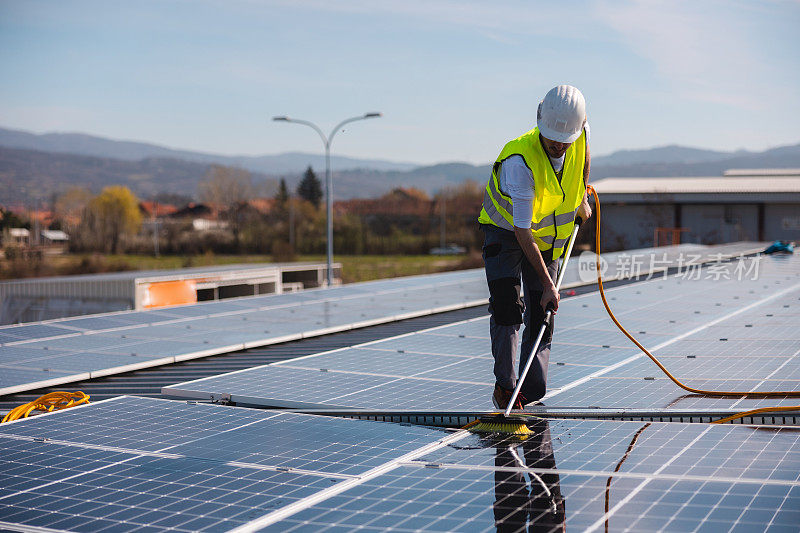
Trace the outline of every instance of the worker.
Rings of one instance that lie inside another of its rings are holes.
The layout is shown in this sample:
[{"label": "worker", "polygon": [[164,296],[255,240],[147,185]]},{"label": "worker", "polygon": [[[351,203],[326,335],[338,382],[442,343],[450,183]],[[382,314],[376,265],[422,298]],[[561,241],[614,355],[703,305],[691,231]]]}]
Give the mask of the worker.
[{"label": "worker", "polygon": [[519,368],[524,368],[529,357],[535,357],[512,409],[523,409],[526,404],[539,400],[545,395],[547,374],[554,321],[550,323],[535,355],[531,353],[548,305],[558,310],[559,298],[555,286],[557,267],[573,229],[576,215],[585,221],[591,216],[586,187],[590,165],[589,132],[583,95],[576,87],[561,84],[548,92],[538,106],[537,127],[506,144],[495,162],[485,191],[482,209],[478,220],[484,233],[483,257],[490,296],[490,334],[496,384],[492,396],[493,403],[499,410],[507,407],[516,384],[515,363],[520,325],[524,322]]}]

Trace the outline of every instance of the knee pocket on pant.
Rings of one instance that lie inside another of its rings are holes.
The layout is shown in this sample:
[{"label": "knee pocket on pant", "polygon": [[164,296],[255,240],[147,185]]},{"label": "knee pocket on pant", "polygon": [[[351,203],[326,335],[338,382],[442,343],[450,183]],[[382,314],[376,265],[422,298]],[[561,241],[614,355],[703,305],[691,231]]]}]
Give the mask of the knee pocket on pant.
[{"label": "knee pocket on pant", "polygon": [[513,278],[502,278],[488,283],[491,296],[489,309],[495,321],[499,325],[517,325],[522,323],[524,307],[524,305],[520,297],[520,280]]}]

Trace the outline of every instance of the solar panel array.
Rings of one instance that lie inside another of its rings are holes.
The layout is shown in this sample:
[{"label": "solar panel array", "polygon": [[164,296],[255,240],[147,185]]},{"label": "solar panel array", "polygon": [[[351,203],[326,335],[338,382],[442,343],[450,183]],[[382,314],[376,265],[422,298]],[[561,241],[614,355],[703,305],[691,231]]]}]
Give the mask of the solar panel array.
[{"label": "solar panel array", "polygon": [[4,452],[0,458],[0,527],[19,530],[122,531],[339,531],[352,530],[507,531],[527,528],[596,530],[600,528],[675,531],[746,529],[786,531],[796,528],[800,504],[800,434],[791,429],[581,420],[538,421],[531,426],[535,433],[526,440],[395,424],[130,397],[123,397],[1,425],[0,436]]},{"label": "solar panel array", "polygon": [[[156,310],[124,312],[64,319],[0,328],[0,395],[99,377],[228,352],[477,305],[487,302],[488,294],[482,269],[376,281],[318,290],[225,300]],[[688,245],[605,254],[603,259],[608,265],[607,277],[620,278],[644,275],[665,265],[698,264],[753,251],[762,247],[759,243],[736,243],[716,246]],[[575,261],[565,275],[565,287],[584,284]]]},{"label": "solar panel array", "polygon": [[486,302],[488,295],[482,271],[472,270],[421,277],[412,277],[355,284],[337,288],[237,299],[148,311],[115,313],[0,328],[0,395],[112,374],[329,333],[417,316],[472,306]]},{"label": "solar panel array", "polygon": [[[279,531],[424,530],[428,531],[613,530],[713,531],[724,530],[795,531],[800,520],[800,435],[795,428],[574,419],[540,419],[530,424],[534,434],[525,439],[281,411],[253,410],[213,404],[123,397],[0,425],[0,529],[31,531]],[[757,274],[739,279],[714,267],[608,290],[609,301],[622,322],[677,375],[693,386],[749,390],[800,390],[800,262],[792,256],[760,259]],[[171,387],[164,392],[199,399],[224,399],[263,406],[435,412],[488,411],[492,381],[487,319],[482,318]],[[687,394],[670,383],[609,323],[595,293],[562,301],[549,372],[551,388],[540,410],[642,407],[657,412],[685,409],[743,410],[754,406],[798,403],[796,399],[754,400],[742,397],[713,399]],[[171,319],[147,326],[65,337],[71,350],[128,349],[129,343],[144,344],[152,338],[132,336],[144,329],[168,341],[181,342],[181,327],[196,325]],[[242,309],[230,308],[215,316],[220,338],[236,327]],[[271,309],[289,315],[309,307],[286,305]],[[26,357],[34,341],[10,344]],[[210,318],[189,307],[178,308],[202,321]],[[52,324],[36,324],[45,335]],[[345,312],[360,312],[355,304]]]},{"label": "solar panel array", "polygon": [[[800,273],[800,260],[794,257],[760,258],[757,279],[707,279],[705,271],[697,280],[681,275],[628,285],[607,291],[610,306],[626,328],[660,359],[671,372],[691,387],[727,391],[800,391]],[[487,318],[481,318],[385,340],[166,387],[163,393],[184,398],[226,398],[238,403],[275,407],[298,407],[367,410],[456,411],[484,411],[492,409],[490,402],[493,380]],[[666,411],[670,409],[744,410],[771,405],[796,405],[797,398],[757,399],[740,396],[719,398],[693,395],[677,387],[619,331],[609,319],[596,292],[564,300],[559,308],[548,376],[549,391],[539,411],[554,408],[637,408]]]}]

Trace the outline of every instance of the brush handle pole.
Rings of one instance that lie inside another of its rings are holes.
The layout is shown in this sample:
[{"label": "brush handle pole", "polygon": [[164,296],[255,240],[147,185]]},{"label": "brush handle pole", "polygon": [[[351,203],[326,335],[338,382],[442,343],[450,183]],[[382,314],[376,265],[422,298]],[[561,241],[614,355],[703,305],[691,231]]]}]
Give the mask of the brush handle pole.
[{"label": "brush handle pole", "polygon": [[581,218],[578,217],[575,219],[573,231],[564,254],[564,260],[560,267],[557,277],[556,284],[556,293],[560,289],[566,270],[566,265],[571,255],[577,234],[583,222]]},{"label": "brush handle pole", "polygon": [[[554,311],[553,306],[548,306],[543,322],[524,369],[520,376],[504,413],[506,417],[509,415],[517,398],[542,339]],[[564,256],[564,260],[560,267],[556,282],[556,294],[559,290],[566,270],[566,266],[571,254],[577,234],[582,222],[581,218],[576,218],[574,227]]]},{"label": "brush handle pole", "polygon": [[504,413],[504,416],[508,417],[519,394],[522,385],[534,358],[536,352],[546,330],[548,322],[552,314],[552,311],[548,310],[532,350],[525,367],[518,381]]}]

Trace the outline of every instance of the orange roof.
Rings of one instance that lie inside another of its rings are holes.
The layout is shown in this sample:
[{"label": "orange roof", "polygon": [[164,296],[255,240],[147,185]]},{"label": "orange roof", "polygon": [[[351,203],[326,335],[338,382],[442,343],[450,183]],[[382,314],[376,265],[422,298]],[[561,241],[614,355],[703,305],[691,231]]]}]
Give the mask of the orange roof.
[{"label": "orange roof", "polygon": [[414,188],[397,188],[376,199],[356,199],[337,202],[337,211],[356,214],[391,214],[424,215],[430,214],[434,204],[425,192]]},{"label": "orange roof", "polygon": [[273,198],[255,198],[250,200],[246,203],[261,213],[267,213],[274,207],[275,201]]},{"label": "orange roof", "polygon": [[153,216],[159,217],[168,216],[178,211],[177,207],[171,204],[167,204],[149,201],[141,201],[140,206],[141,210],[148,216],[152,217]]}]

